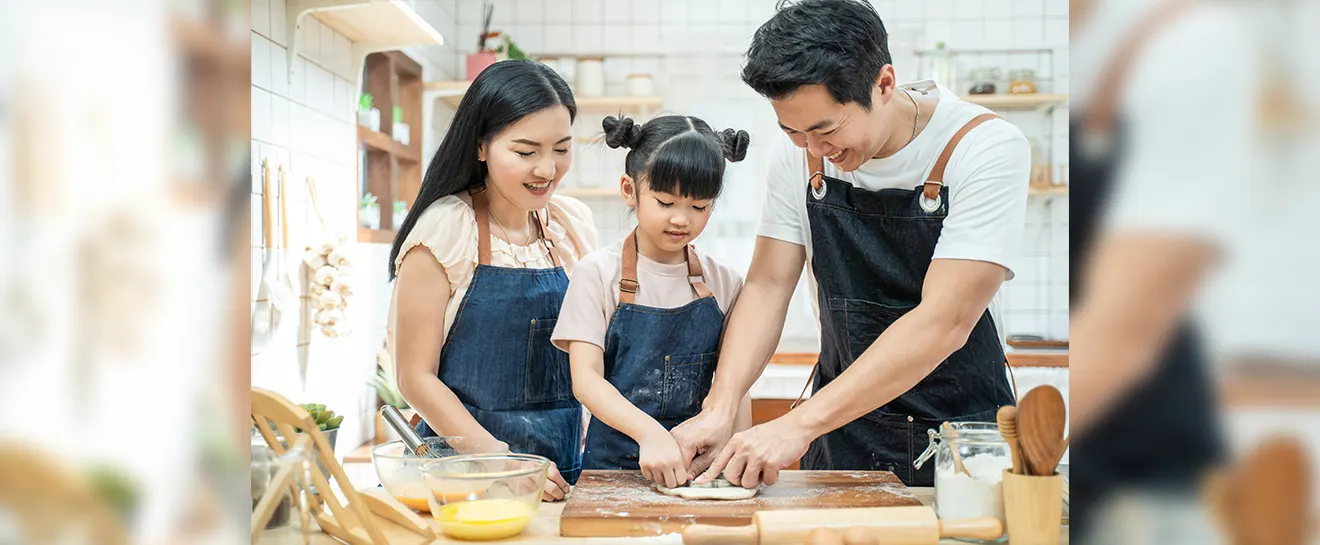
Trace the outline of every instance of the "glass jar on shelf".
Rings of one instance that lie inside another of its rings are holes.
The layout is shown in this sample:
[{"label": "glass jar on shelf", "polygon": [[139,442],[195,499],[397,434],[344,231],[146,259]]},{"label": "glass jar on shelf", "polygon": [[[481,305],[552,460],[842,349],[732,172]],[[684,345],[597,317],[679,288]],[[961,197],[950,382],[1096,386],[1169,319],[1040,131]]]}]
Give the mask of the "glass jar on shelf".
[{"label": "glass jar on shelf", "polygon": [[972,95],[982,95],[995,94],[997,91],[997,83],[1001,76],[1001,72],[999,68],[986,68],[984,67],[971,70],[969,79],[971,83],[969,88],[968,93]]},{"label": "glass jar on shelf", "polygon": [[1009,77],[1010,83],[1008,91],[1011,94],[1033,94],[1037,92],[1035,69],[1017,69],[1009,72]]}]

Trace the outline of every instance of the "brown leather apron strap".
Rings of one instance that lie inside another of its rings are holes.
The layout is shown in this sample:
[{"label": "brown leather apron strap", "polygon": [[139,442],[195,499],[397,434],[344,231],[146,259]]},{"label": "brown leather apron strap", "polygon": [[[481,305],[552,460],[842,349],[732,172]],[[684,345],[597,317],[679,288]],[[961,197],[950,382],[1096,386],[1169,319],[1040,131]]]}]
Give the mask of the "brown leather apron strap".
[{"label": "brown leather apron strap", "polygon": [[[625,240],[622,258],[622,268],[620,286],[619,302],[625,304],[635,304],[635,295],[639,289],[637,269],[638,255],[636,229]],[[688,269],[688,279],[698,299],[712,296],[712,292],[704,281],[704,273],[698,257],[693,246],[689,244],[686,250],[686,258]]]},{"label": "brown leather apron strap", "polygon": [[491,265],[491,249],[489,221],[489,211],[485,186],[480,186],[469,190],[478,230],[478,249],[480,265]]},{"label": "brown leather apron strap", "polygon": [[944,176],[947,165],[956,147],[969,131],[987,121],[999,118],[996,114],[986,113],[977,116],[965,124],[957,131],[944,148],[923,185],[923,196],[928,200],[934,200],[938,195],[944,180]]},{"label": "brown leather apron strap", "polygon": [[[485,186],[480,186],[469,190],[478,230],[478,252],[479,264],[491,266],[491,237],[489,225],[490,221],[489,205],[487,199]],[[538,212],[532,212],[537,227],[540,240],[546,247],[555,267],[562,266],[561,261],[554,249],[553,242],[546,236],[547,220],[544,220]]]},{"label": "brown leather apron strap", "polygon": [[823,169],[823,158],[813,155],[808,151],[804,150],[807,160],[807,173],[810,185],[814,189],[819,191],[824,184]]},{"label": "brown leather apron strap", "polygon": [[698,256],[693,245],[689,244],[687,247],[686,255],[689,273],[689,281],[698,299],[712,296],[712,292],[704,281],[703,269]]},{"label": "brown leather apron strap", "polygon": [[637,251],[636,232],[635,230],[626,238],[623,250],[619,300],[620,304],[633,304],[639,287],[637,279]]},{"label": "brown leather apron strap", "polygon": [[1142,48],[1162,29],[1177,16],[1197,4],[1191,0],[1164,0],[1157,6],[1126,36],[1098,79],[1098,86],[1092,95],[1092,102],[1083,116],[1083,128],[1087,134],[1098,135],[1106,135],[1111,130],[1123,86],[1126,82],[1134,60]]}]

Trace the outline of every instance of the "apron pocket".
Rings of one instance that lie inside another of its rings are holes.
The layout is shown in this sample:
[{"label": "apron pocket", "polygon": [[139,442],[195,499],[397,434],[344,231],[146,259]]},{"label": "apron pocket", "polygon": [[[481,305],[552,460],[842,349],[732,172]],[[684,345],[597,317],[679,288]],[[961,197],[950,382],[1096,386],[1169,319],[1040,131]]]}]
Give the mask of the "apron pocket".
[{"label": "apron pocket", "polygon": [[526,403],[544,403],[564,401],[572,398],[571,377],[567,354],[553,346],[550,339],[556,323],[557,318],[539,318],[531,321],[528,342],[526,363],[525,398]]},{"label": "apron pocket", "polygon": [[685,420],[695,415],[699,410],[703,399],[708,394],[713,376],[715,351],[701,354],[664,357],[664,388],[659,419]]},{"label": "apron pocket", "polygon": [[828,300],[829,309],[836,326],[840,326],[846,339],[847,354],[841,364],[840,373],[847,369],[861,354],[871,346],[886,329],[915,306],[893,307],[858,299],[832,298]]}]

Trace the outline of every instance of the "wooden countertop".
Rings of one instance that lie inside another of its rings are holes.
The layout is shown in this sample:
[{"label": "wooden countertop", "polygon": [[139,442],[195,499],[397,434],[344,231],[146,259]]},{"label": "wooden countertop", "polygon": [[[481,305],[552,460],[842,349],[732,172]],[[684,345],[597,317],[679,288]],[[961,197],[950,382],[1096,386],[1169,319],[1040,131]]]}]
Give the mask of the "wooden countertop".
[{"label": "wooden countertop", "polygon": [[[1005,354],[1011,367],[1035,367],[1068,368],[1068,353],[1066,349],[1040,350],[1025,350],[1019,349]],[[803,365],[808,366],[815,365],[818,357],[818,353],[776,353],[771,359],[770,363],[784,365]]]},{"label": "wooden countertop", "polygon": [[[552,503],[542,503],[532,524],[522,535],[495,543],[504,543],[558,545],[571,544],[601,544],[622,542],[641,544],[667,544],[682,545],[681,537],[677,534],[643,538],[565,538],[558,535],[559,517],[564,507],[564,502]],[[295,515],[293,525],[266,532],[254,543],[264,545],[301,545],[302,541],[300,533],[296,527],[297,519]],[[402,528],[391,523],[385,523],[383,530],[392,544],[420,543],[419,539]],[[923,504],[930,505],[935,494],[932,487],[911,487],[910,489]],[[342,543],[327,535],[314,530],[311,543],[315,545],[336,545]],[[450,539],[442,535],[438,523],[434,528],[441,537],[432,543],[472,543]],[[370,489],[363,492],[381,497],[390,502],[396,501],[381,489]],[[1061,545],[1067,545],[1069,541],[1066,528],[1060,539]],[[955,544],[964,542],[949,539],[940,541],[941,544]]]}]

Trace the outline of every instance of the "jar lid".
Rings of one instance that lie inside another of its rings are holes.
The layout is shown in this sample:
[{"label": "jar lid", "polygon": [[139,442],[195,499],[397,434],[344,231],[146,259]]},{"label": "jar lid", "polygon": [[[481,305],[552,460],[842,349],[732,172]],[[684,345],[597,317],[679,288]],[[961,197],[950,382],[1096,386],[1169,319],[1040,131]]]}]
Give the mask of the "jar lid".
[{"label": "jar lid", "polygon": [[653,76],[648,73],[631,73],[626,76],[627,79],[644,78],[650,78]]},{"label": "jar lid", "polygon": [[1035,69],[1014,69],[1009,72],[1010,76],[1015,78],[1019,76],[1034,77],[1035,73]]}]

